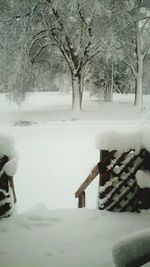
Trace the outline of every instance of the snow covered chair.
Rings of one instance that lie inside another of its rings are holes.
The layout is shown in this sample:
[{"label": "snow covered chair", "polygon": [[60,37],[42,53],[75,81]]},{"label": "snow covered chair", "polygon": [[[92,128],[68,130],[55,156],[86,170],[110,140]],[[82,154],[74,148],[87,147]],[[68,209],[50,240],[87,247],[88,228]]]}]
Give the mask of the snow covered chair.
[{"label": "snow covered chair", "polygon": [[13,140],[9,137],[0,135],[0,219],[6,217],[8,217],[13,214],[14,208],[16,201],[15,187],[14,186],[13,177],[16,171],[17,167],[17,154],[15,151],[14,144]]},{"label": "snow covered chair", "polygon": [[[149,173],[150,169],[150,147],[148,147],[149,142],[140,131],[131,132],[131,131],[122,132],[118,132],[113,130],[109,130],[102,135],[98,136],[96,141],[97,147],[100,151],[100,156],[101,160],[94,168],[91,173],[84,182],[75,193],[75,197],[79,197],[79,207],[85,207],[85,189],[99,173],[100,175],[99,183],[98,200],[98,208],[101,210],[105,209],[111,211],[137,211],[141,209],[146,209],[150,208],[150,188],[144,188],[150,186],[150,177]],[[147,141],[144,144],[143,140]]]}]

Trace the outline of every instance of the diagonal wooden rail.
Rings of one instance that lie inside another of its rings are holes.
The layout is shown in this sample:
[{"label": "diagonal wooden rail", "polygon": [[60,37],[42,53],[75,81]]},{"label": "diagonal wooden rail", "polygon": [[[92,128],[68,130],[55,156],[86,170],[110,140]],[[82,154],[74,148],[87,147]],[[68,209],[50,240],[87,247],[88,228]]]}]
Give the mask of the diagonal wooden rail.
[{"label": "diagonal wooden rail", "polygon": [[85,207],[85,190],[88,186],[95,178],[99,173],[99,168],[98,163],[92,170],[90,174],[89,174],[85,180],[78,189],[75,193],[75,197],[78,198],[78,207],[81,208]]},{"label": "diagonal wooden rail", "polygon": [[[89,185],[95,178],[98,174],[105,176],[108,176],[109,171],[107,169],[107,165],[109,165],[112,158],[113,160],[114,156],[114,155],[116,151],[116,150],[109,151],[105,150],[101,150],[100,153],[100,155],[101,161],[98,163],[96,165],[92,170],[91,172],[84,181],[75,193],[75,197],[78,198],[78,207],[81,208],[85,207],[86,198],[85,191],[85,190]],[[101,182],[103,182],[102,180]]]}]

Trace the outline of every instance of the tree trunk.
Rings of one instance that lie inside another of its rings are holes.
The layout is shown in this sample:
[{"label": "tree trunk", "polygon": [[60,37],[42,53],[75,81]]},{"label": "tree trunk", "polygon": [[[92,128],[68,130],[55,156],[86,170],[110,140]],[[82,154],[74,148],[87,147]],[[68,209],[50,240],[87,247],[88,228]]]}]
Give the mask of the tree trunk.
[{"label": "tree trunk", "polygon": [[104,93],[104,98],[105,102],[112,102],[113,98],[113,94],[114,80],[114,66],[112,61],[111,66],[111,79],[107,82]]},{"label": "tree trunk", "polygon": [[77,112],[81,110],[82,104],[82,99],[81,84],[81,76],[79,74],[77,75],[78,74],[74,75],[72,73],[72,110]]},{"label": "tree trunk", "polygon": [[139,28],[139,22],[137,22],[136,25],[136,47],[137,63],[137,67],[136,80],[135,96],[135,100],[134,105],[139,107],[142,108],[143,104],[143,62],[142,47],[141,36]]},{"label": "tree trunk", "polygon": [[137,63],[138,63],[138,71],[136,77],[135,96],[135,100],[134,105],[142,108],[143,104],[143,61],[142,57],[140,57]]},{"label": "tree trunk", "polygon": [[110,83],[109,81],[105,88],[104,93],[104,101],[107,102],[111,102],[112,100],[112,88]]},{"label": "tree trunk", "polygon": [[110,98],[110,102],[114,101],[113,100],[113,95],[114,81],[114,65],[112,60],[111,76],[111,85]]}]

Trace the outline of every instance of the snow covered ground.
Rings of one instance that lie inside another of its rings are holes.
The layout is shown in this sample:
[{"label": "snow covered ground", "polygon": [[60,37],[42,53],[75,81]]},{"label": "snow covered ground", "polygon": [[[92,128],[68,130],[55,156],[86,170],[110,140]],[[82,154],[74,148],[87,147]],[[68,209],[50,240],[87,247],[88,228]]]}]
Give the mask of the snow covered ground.
[{"label": "snow covered ground", "polygon": [[38,206],[25,213],[0,222],[0,266],[5,267],[71,267],[113,267],[112,256],[112,247],[119,238],[127,234],[150,227],[150,216],[137,214],[121,213],[101,212],[97,210],[78,209],[66,210],[48,210],[43,206]]},{"label": "snow covered ground", "polygon": [[[45,93],[35,93],[31,94],[27,97],[26,102],[19,106],[13,103],[9,103],[9,101],[6,101],[4,94],[0,94],[0,123],[4,125],[19,125],[40,124],[52,124],[52,122],[61,122],[68,121],[73,122],[84,121],[93,122],[102,121],[108,123],[113,121],[132,120],[140,120],[145,114],[146,116],[148,109],[150,112],[150,95],[144,95],[144,111],[139,110],[133,106],[134,98],[133,94],[128,95],[114,94],[114,98],[113,103],[100,102],[96,97],[91,97],[87,94],[84,95],[83,104],[83,108],[82,113],[78,114],[74,114],[70,112],[71,106],[71,95],[62,94],[54,93]],[[150,113],[149,116],[150,119]]]},{"label": "snow covered ground", "polygon": [[97,187],[98,177],[87,190],[87,207],[90,209],[77,210],[77,201],[74,197],[74,193],[89,173],[91,169],[99,160],[99,152],[96,148],[95,143],[95,136],[107,128],[135,128],[150,122],[150,96],[144,96],[144,103],[145,109],[142,111],[132,106],[133,100],[133,95],[128,96],[118,95],[114,95],[114,103],[100,103],[94,98],[85,97],[83,107],[83,112],[79,114],[74,114],[70,112],[71,100],[71,96],[46,93],[31,94],[23,105],[19,107],[6,101],[4,95],[0,95],[0,126],[1,132],[5,132],[10,134],[14,137],[17,149],[19,153],[19,164],[17,173],[14,178],[15,180],[18,203],[18,215],[6,220],[0,221],[0,266],[5,267],[36,267],[40,266],[49,267],[69,266],[90,267],[108,267],[112,266],[111,252],[112,245],[119,237],[129,233],[149,226],[150,219],[150,215],[117,214],[95,211],[96,205]]}]

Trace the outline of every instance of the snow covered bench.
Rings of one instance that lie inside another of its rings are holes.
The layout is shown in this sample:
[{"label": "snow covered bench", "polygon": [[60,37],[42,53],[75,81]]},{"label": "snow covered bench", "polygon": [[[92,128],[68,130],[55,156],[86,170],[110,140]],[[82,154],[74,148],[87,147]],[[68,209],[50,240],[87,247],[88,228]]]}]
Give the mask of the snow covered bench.
[{"label": "snow covered bench", "polygon": [[86,179],[76,192],[74,196],[79,198],[79,202],[78,207],[85,207],[85,190],[87,187],[98,174],[100,174],[99,184],[98,201],[98,208],[101,210],[105,209],[111,211],[138,211],[142,209],[150,209],[150,129],[143,129],[132,132],[131,131],[121,132],[117,132],[113,130],[106,131],[101,135],[97,137],[96,142],[97,147],[100,151],[100,156],[101,160],[94,168],[91,173]]},{"label": "snow covered bench", "polygon": [[8,217],[13,214],[14,209],[14,205],[16,202],[16,197],[14,184],[13,179],[13,177],[16,171],[17,167],[17,153],[16,153],[13,140],[9,137],[8,136],[0,135],[0,219],[6,217]]}]

